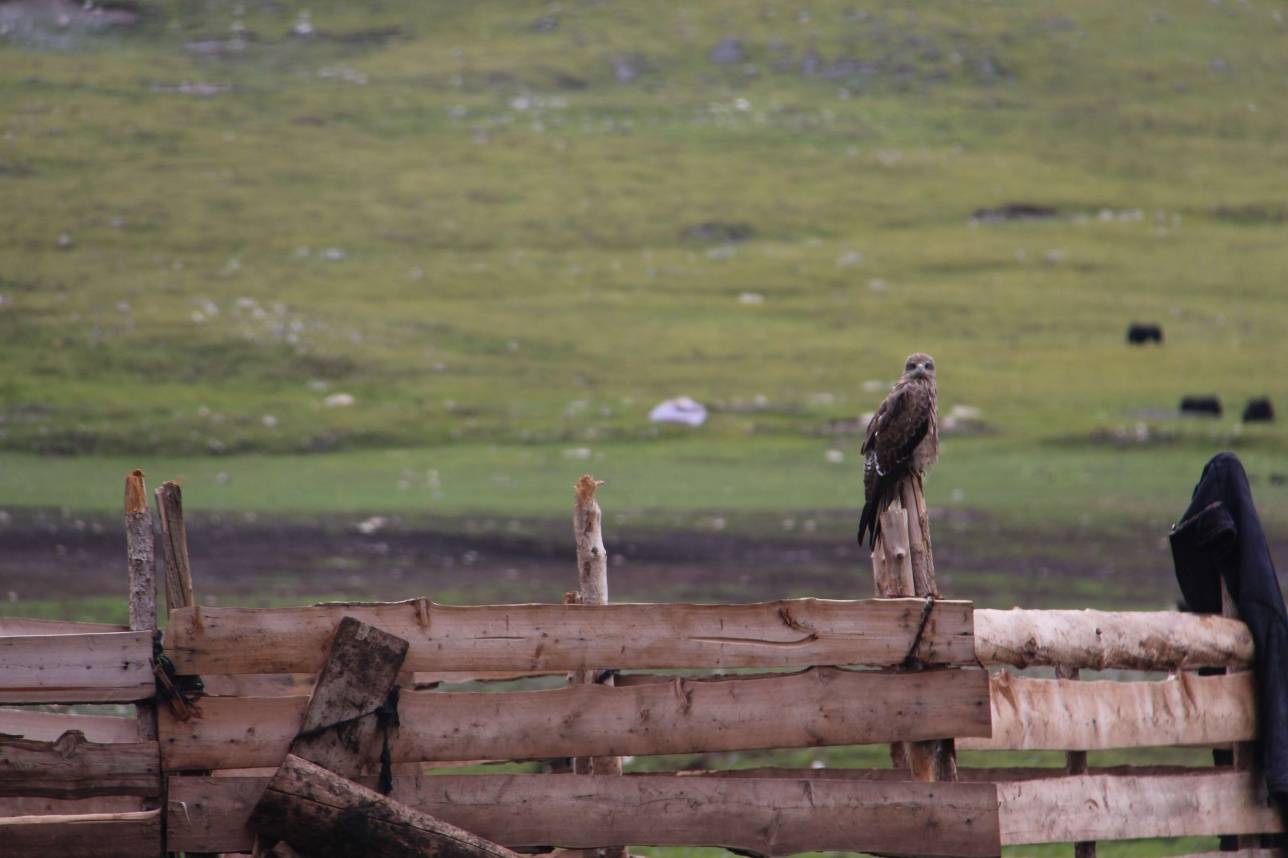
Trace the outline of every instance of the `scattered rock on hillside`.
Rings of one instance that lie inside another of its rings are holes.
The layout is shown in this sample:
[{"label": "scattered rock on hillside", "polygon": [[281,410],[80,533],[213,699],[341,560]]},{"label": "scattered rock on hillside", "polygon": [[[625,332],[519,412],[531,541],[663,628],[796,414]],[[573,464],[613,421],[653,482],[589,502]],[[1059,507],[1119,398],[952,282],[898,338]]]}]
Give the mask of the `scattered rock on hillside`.
[{"label": "scattered rock on hillside", "polygon": [[991,222],[1045,219],[1056,217],[1058,213],[1054,207],[1028,202],[1016,202],[1004,204],[993,208],[980,208],[975,210],[972,215],[973,220],[983,222]]},{"label": "scattered rock on hillside", "polygon": [[754,236],[754,228],[749,224],[742,222],[708,221],[683,227],[680,237],[686,240],[708,242],[738,242],[748,240]]},{"label": "scattered rock on hillside", "polygon": [[734,64],[744,61],[747,55],[742,39],[727,37],[719,41],[711,50],[709,56],[712,62],[718,64]]}]

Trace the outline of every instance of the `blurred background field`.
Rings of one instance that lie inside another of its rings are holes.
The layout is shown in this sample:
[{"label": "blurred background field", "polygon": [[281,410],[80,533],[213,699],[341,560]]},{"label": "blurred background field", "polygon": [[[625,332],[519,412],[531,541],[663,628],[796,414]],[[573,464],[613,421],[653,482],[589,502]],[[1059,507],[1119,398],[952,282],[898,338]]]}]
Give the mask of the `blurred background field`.
[{"label": "blurred background field", "polygon": [[[643,3],[153,3],[107,6],[10,1],[0,16],[0,519],[14,547],[1,562],[12,608],[50,588],[21,571],[38,552],[62,562],[118,508],[121,476],[138,465],[154,480],[182,477],[194,515],[252,514],[297,542],[315,531],[365,538],[390,525],[435,540],[508,532],[561,552],[571,482],[585,469],[603,478],[613,537],[720,536],[758,594],[791,580],[793,551],[829,555],[831,593],[861,588],[863,563],[851,540],[860,487],[857,432],[911,350],[936,354],[947,430],[942,463],[928,484],[945,573],[958,555],[980,580],[957,595],[1067,603],[1170,599],[1169,562],[1160,542],[1209,454],[1232,447],[1244,457],[1273,536],[1288,535],[1288,446],[1280,424],[1243,424],[1239,411],[1252,395],[1284,401],[1288,196],[1286,23],[1274,4],[1200,1],[1153,8],[1115,4]],[[649,408],[679,394],[707,404],[711,419],[697,430],[649,423]],[[1184,394],[1219,395],[1223,417],[1181,419],[1176,405]],[[386,579],[357,571],[323,588],[384,594]],[[1123,335],[1132,321],[1161,324],[1164,344],[1131,347]],[[1062,584],[1034,588],[1034,568],[1060,567]],[[714,568],[709,596],[738,588]]]}]

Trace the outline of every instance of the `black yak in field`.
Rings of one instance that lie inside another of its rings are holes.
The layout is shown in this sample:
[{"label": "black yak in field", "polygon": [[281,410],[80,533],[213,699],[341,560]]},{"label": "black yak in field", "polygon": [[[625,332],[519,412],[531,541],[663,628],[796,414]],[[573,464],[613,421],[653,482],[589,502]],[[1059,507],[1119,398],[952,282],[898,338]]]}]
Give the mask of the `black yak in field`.
[{"label": "black yak in field", "polygon": [[1274,410],[1269,397],[1257,397],[1249,400],[1245,407],[1242,416],[1242,422],[1268,422],[1274,420]]},{"label": "black yak in field", "polygon": [[1163,341],[1163,334],[1161,326],[1157,324],[1138,323],[1134,322],[1129,325],[1127,333],[1127,343],[1134,345],[1144,345],[1151,342],[1161,345]]},{"label": "black yak in field", "polygon": [[1219,396],[1188,395],[1183,397],[1180,406],[1180,414],[1189,416],[1220,417],[1223,411]]}]

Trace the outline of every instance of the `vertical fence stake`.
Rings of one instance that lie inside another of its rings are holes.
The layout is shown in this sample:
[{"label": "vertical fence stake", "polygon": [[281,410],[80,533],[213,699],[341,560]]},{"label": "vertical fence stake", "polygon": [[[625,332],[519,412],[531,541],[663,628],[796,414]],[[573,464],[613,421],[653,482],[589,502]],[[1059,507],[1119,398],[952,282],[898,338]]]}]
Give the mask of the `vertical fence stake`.
[{"label": "vertical fence stake", "polygon": [[[157,617],[154,538],[149,512],[143,471],[136,469],[126,477],[124,503],[127,557],[129,572],[129,626],[131,631],[156,631]],[[142,703],[135,705],[139,741],[156,741],[158,737],[156,709],[153,703]]]},{"label": "vertical fence stake", "polygon": [[[1071,775],[1082,775],[1088,773],[1088,751],[1066,751],[1066,774]],[[1075,858],[1096,858],[1096,843],[1092,841],[1081,841],[1074,843]],[[1058,679],[1078,680],[1080,675],[1079,669],[1059,664],[1054,670]]]},{"label": "vertical fence stake", "polygon": [[[875,591],[879,598],[918,596],[938,598],[928,521],[921,480],[914,475],[902,479],[890,505],[880,513],[881,528],[872,557]],[[907,768],[915,781],[957,781],[957,771],[954,741],[950,739],[891,744],[892,765],[896,768]]]},{"label": "vertical fence stake", "polygon": [[[595,480],[592,475],[583,474],[574,486],[575,498],[573,513],[573,527],[577,558],[579,586],[577,603],[591,605],[602,605],[608,603],[607,554],[602,537],[602,511],[596,499],[596,491],[603,481]],[[573,771],[582,774],[621,775],[623,771],[621,757],[574,758]],[[585,854],[596,854],[604,858],[626,858],[627,848],[623,845],[594,850],[587,850]],[[577,671],[569,678],[573,683],[594,684],[596,671]],[[611,673],[602,678],[602,684],[612,686],[614,681]]]},{"label": "vertical fence stake", "polygon": [[167,609],[172,610],[176,608],[193,606],[195,602],[188,551],[180,485],[173,481],[166,481],[156,492],[161,539],[165,563],[166,595]]}]

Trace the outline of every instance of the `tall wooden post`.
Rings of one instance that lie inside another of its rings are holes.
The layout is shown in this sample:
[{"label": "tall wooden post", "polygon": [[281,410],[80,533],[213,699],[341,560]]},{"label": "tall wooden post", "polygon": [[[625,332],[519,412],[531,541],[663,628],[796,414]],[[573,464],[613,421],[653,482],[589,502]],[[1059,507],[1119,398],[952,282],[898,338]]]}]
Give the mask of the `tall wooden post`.
[{"label": "tall wooden post", "polygon": [[[880,515],[881,528],[872,557],[876,596],[887,598],[918,596],[935,598],[939,596],[935,580],[929,526],[921,478],[909,475],[901,480],[891,503]],[[924,781],[957,781],[957,772],[954,741],[950,739],[891,744],[891,755],[894,768],[907,768],[914,779]],[[912,665],[909,670],[918,670],[920,666]]]},{"label": "tall wooden post", "polygon": [[[602,605],[608,603],[607,555],[602,536],[602,511],[596,499],[597,488],[603,483],[584,473],[574,486],[575,500],[573,512],[573,528],[577,559],[579,587],[576,602],[588,605]],[[573,771],[578,774],[621,775],[623,771],[621,757],[577,758],[573,759]],[[586,851],[606,858],[626,858],[627,852],[625,845]],[[577,671],[569,678],[572,683],[589,684],[594,683],[596,671]],[[602,680],[602,684],[611,686],[615,683],[610,674]]]},{"label": "tall wooden post", "polygon": [[159,528],[165,563],[166,594],[167,610],[191,606],[195,603],[187,543],[180,485],[173,481],[166,481],[156,492]]},{"label": "tall wooden post", "polygon": [[[129,626],[131,631],[155,631],[157,627],[157,600],[154,537],[148,507],[143,471],[135,470],[125,478],[124,510],[129,576]],[[156,709],[152,703],[142,703],[135,705],[139,741],[156,741],[158,737]]]}]

